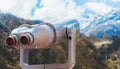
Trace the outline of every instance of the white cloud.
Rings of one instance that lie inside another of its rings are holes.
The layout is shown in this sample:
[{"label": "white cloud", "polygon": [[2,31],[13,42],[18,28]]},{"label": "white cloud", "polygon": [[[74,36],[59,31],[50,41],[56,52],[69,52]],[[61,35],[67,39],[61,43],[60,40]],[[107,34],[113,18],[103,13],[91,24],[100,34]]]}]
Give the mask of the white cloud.
[{"label": "white cloud", "polygon": [[102,2],[99,3],[95,2],[90,2],[86,4],[87,9],[89,9],[99,14],[102,14],[103,15],[111,11],[112,9],[112,7],[107,5]]},{"label": "white cloud", "polygon": [[78,6],[71,0],[65,0],[67,1],[61,0],[41,0],[42,7],[43,6],[45,7],[36,10],[35,13],[34,18],[38,18],[36,19],[43,18],[47,18],[45,17],[50,18],[56,19],[54,18],[59,19],[75,18],[80,17],[81,13],[85,10],[84,9]]},{"label": "white cloud", "polygon": [[14,15],[25,18],[30,18],[31,16],[31,10],[34,5],[35,5],[36,1],[34,0],[0,0],[0,11],[14,14]]},{"label": "white cloud", "polygon": [[35,11],[34,15],[32,17],[31,15],[32,9],[35,5],[37,2],[36,0],[0,0],[0,11],[14,14],[14,15],[28,19],[33,19],[31,18],[35,19],[48,18],[60,19],[75,18],[79,17],[84,10],[84,8],[82,8],[76,5],[73,1],[74,0],[41,0],[41,1],[40,5],[44,6],[41,8],[37,8]]},{"label": "white cloud", "polygon": [[113,2],[120,2],[120,0],[110,0]]},{"label": "white cloud", "polygon": [[109,6],[101,2],[100,3],[94,2],[89,2],[82,6],[80,6],[76,5],[75,1],[74,3],[73,0],[41,0],[40,6],[41,5],[44,7],[40,8],[36,8],[36,9],[33,16],[31,16],[32,8],[36,5],[37,1],[38,0],[0,0],[0,11],[7,12],[14,14],[14,15],[28,19],[42,19],[46,18],[61,19],[76,18],[79,18],[81,15],[85,10],[85,8],[92,10],[100,14],[103,14],[109,12],[112,8]]}]

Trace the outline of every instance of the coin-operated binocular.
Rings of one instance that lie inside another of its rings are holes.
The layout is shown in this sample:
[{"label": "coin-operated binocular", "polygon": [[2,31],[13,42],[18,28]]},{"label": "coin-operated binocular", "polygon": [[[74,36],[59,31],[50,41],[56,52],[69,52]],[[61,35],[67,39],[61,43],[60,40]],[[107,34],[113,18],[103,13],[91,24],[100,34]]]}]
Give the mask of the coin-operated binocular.
[{"label": "coin-operated binocular", "polygon": [[[18,49],[20,49],[20,62],[22,69],[69,69],[73,68],[73,67],[75,64],[75,56],[76,52],[75,54],[76,49],[74,48],[76,48],[75,43],[76,45],[75,39],[77,34],[79,34],[79,24],[77,20],[73,19],[69,20],[63,21],[59,21],[54,23],[48,23],[44,22],[39,24],[33,25],[22,25],[19,27],[13,30],[9,36],[6,40],[6,44],[9,46],[14,47]],[[53,47],[55,43],[56,44],[58,43],[62,40],[67,40],[68,42],[68,61],[66,63],[62,64],[46,64],[30,65],[28,64],[29,60],[28,61],[29,55],[28,57],[29,53],[28,54],[29,50],[30,49],[45,49]]]}]

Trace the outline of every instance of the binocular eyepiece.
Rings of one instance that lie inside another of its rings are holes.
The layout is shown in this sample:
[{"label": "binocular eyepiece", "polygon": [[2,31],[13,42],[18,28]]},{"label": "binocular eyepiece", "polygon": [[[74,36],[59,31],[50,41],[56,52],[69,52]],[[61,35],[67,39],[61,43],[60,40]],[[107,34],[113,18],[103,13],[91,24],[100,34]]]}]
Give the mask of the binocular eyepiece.
[{"label": "binocular eyepiece", "polygon": [[26,34],[19,36],[21,35],[10,35],[6,40],[6,44],[9,46],[17,46],[18,44],[25,45],[30,45],[32,43],[33,39],[33,37],[29,34],[28,33]]},{"label": "binocular eyepiece", "polygon": [[26,44],[30,44],[30,37],[26,35],[22,36],[21,35],[20,40],[21,44],[26,45]]},{"label": "binocular eyepiece", "polygon": [[9,46],[16,45],[17,41],[17,39],[13,36],[9,36],[6,40],[6,44]]}]

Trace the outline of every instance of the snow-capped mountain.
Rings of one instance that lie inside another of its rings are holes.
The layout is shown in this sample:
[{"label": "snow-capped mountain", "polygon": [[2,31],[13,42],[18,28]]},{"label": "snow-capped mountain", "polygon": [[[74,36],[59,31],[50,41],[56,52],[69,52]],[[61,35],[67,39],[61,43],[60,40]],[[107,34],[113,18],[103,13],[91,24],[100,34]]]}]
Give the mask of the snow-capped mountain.
[{"label": "snow-capped mountain", "polygon": [[80,21],[80,27],[81,25],[80,29],[81,31],[80,32],[87,36],[94,36],[98,38],[104,38],[108,37],[106,38],[114,36],[119,36],[120,38],[120,11],[118,10],[113,10],[109,13],[104,15],[100,15],[96,14],[95,16],[95,14],[91,14],[87,16],[84,16]]}]

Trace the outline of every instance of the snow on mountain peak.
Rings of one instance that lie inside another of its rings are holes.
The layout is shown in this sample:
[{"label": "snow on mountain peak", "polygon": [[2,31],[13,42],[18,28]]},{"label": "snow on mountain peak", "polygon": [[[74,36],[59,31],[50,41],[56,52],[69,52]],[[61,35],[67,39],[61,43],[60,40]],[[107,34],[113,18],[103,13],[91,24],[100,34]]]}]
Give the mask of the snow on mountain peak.
[{"label": "snow on mountain peak", "polygon": [[104,38],[106,36],[110,37],[115,36],[120,36],[120,27],[119,29],[120,25],[120,10],[112,10],[112,11],[104,15],[95,14],[91,14],[82,18],[80,21],[80,27],[81,25],[80,30],[82,31],[79,31],[87,36],[93,35],[97,37],[98,38]]}]

